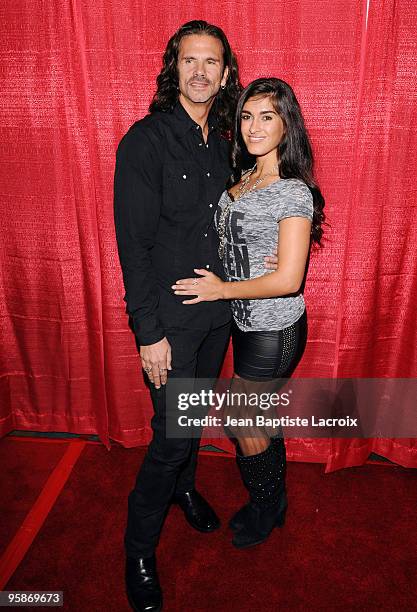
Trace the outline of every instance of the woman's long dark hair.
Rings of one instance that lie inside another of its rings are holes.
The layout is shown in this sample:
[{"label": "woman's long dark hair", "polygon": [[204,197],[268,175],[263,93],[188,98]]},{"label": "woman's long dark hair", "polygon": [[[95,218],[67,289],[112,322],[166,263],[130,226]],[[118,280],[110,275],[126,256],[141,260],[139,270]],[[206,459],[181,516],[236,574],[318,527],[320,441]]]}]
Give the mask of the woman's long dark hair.
[{"label": "woman's long dark hair", "polygon": [[277,155],[279,163],[279,174],[281,178],[298,178],[305,182],[312,194],[314,208],[311,235],[312,241],[321,246],[321,240],[323,232],[322,226],[325,222],[325,216],[323,210],[325,202],[320,190],[313,177],[313,154],[309,138],[299,104],[291,87],[285,82],[277,78],[261,78],[253,81],[243,90],[239,99],[236,112],[232,148],[232,163],[233,171],[232,180],[233,184],[239,182],[243,170],[248,167],[248,162],[253,165],[255,158],[248,153],[241,134],[241,116],[243,107],[247,100],[254,97],[270,97],[274,108],[283,121],[285,132],[277,150]]},{"label": "woman's long dark hair", "polygon": [[181,26],[168,42],[163,58],[163,67],[157,78],[157,89],[149,108],[149,112],[161,111],[171,113],[179,97],[177,62],[180,43],[184,36],[195,34],[212,36],[221,41],[223,48],[223,60],[224,68],[228,67],[229,71],[227,81],[224,89],[220,89],[215,100],[215,109],[220,130],[226,134],[231,132],[233,127],[233,119],[238,98],[242,88],[239,81],[237,61],[232,51],[226,36],[220,28],[201,20],[193,20]]}]

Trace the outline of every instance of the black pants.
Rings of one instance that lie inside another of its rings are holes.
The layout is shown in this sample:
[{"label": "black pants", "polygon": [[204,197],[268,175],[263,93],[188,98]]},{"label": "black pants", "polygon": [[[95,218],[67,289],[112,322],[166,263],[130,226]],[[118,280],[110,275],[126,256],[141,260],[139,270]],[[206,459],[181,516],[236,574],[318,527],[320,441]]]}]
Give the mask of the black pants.
[{"label": "black pants", "polygon": [[[153,437],[137,476],[135,487],[129,495],[127,526],[124,539],[126,554],[130,557],[146,557],[153,554],[158,543],[164,520],[174,493],[189,491],[194,488],[196,465],[200,439],[194,438],[182,439],[166,438],[166,415],[165,386],[157,389],[151,384],[151,391],[154,413],[151,423],[153,431]],[[169,377],[186,378],[214,378],[218,376],[227,346],[230,332],[230,323],[220,327],[203,330],[190,330],[174,328],[166,330],[166,336],[172,348],[172,369],[169,373]]]}]

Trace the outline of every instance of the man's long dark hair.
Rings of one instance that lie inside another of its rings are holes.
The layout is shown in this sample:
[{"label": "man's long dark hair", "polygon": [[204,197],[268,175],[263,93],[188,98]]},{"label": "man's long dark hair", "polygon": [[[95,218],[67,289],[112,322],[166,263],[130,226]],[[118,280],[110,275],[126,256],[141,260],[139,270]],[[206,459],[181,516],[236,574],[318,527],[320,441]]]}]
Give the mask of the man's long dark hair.
[{"label": "man's long dark hair", "polygon": [[216,97],[214,106],[218,120],[218,126],[225,135],[233,129],[233,119],[238,98],[242,88],[239,81],[237,61],[232,51],[226,36],[220,28],[201,20],[193,20],[181,26],[168,42],[163,58],[163,67],[157,78],[157,89],[149,108],[150,113],[157,111],[171,112],[178,100],[179,93],[178,86],[178,76],[177,65],[180,43],[183,37],[192,34],[213,36],[222,42],[223,50],[223,60],[224,68],[228,67],[229,71],[227,81],[224,89],[220,89]]},{"label": "man's long dark hair", "polygon": [[302,114],[300,106],[292,89],[287,83],[277,78],[261,78],[253,81],[243,90],[239,99],[236,112],[232,148],[233,184],[239,182],[243,170],[249,167],[255,163],[255,158],[248,153],[241,134],[241,117],[243,106],[249,98],[269,96],[273,106],[283,121],[285,132],[277,150],[277,155],[279,163],[279,174],[281,178],[298,178],[305,182],[312,194],[314,208],[311,235],[312,241],[320,245],[323,232],[322,226],[325,220],[325,216],[323,210],[325,202],[320,190],[313,177],[313,156],[312,149]]}]

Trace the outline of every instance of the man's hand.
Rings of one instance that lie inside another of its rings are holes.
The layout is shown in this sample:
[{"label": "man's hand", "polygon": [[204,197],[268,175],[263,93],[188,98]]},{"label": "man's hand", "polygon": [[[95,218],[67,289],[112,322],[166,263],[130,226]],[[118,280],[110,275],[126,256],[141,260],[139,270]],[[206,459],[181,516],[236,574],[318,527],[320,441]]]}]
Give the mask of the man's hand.
[{"label": "man's hand", "polygon": [[171,347],[167,339],[165,338],[154,344],[140,347],[140,355],[143,368],[147,374],[150,382],[154,384],[155,388],[159,389],[161,385],[165,385],[167,381],[167,371],[172,369],[171,364]]},{"label": "man's hand", "polygon": [[273,271],[277,270],[278,266],[278,259],[277,255],[273,255],[271,256],[265,256],[264,259],[265,268]]}]

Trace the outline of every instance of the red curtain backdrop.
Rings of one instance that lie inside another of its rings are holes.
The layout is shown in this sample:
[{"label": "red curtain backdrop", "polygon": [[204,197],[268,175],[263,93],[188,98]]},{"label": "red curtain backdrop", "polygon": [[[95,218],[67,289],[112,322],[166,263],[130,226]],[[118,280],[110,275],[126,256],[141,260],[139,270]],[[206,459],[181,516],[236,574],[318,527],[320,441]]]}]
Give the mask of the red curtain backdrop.
[{"label": "red curtain backdrop", "polygon": [[[324,249],[312,256],[305,296],[309,314],[310,341],[296,375],[307,377],[413,377],[417,376],[416,337],[417,264],[416,167],[415,71],[417,30],[417,7],[414,0],[343,0],[265,0],[255,3],[226,1],[209,6],[200,0],[156,3],[139,0],[37,2],[33,0],[18,3],[6,0],[0,9],[3,31],[0,43],[2,66],[1,189],[2,265],[1,290],[0,434],[16,429],[97,433],[107,446],[110,438],[128,447],[149,442],[151,403],[142,379],[137,348],[124,311],[124,293],[114,234],[112,194],[115,153],[118,141],[132,123],[146,113],[167,40],[182,23],[198,17],[223,27],[237,53],[244,85],[257,76],[277,76],[290,82],[300,100],[316,153],[317,176],[327,202],[328,229]],[[364,462],[372,450],[404,465],[417,465],[416,440],[288,440],[289,455],[296,459],[326,462],[326,471]],[[223,373],[231,374],[231,358],[228,354]],[[232,448],[226,439],[220,445]]]}]

